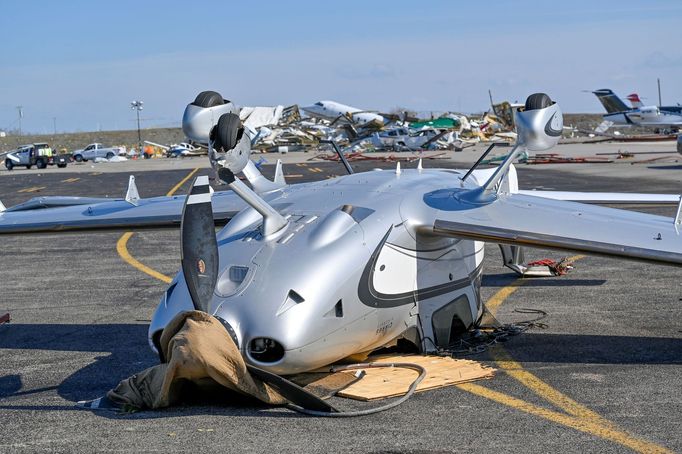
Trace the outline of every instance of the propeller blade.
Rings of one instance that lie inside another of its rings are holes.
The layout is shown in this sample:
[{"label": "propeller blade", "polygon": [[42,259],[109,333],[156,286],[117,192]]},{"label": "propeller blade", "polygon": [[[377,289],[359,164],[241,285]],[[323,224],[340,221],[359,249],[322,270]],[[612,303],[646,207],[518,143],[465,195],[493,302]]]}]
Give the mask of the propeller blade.
[{"label": "propeller blade", "polygon": [[247,369],[251,374],[272,387],[293,404],[308,410],[330,413],[335,413],[339,411],[320,398],[290,381],[280,376],[253,366],[247,364]]},{"label": "propeller blade", "polygon": [[184,205],[181,223],[181,262],[183,274],[195,309],[208,312],[218,275],[218,265],[219,257],[211,201],[211,189],[209,183],[208,176],[200,176],[195,179]]}]

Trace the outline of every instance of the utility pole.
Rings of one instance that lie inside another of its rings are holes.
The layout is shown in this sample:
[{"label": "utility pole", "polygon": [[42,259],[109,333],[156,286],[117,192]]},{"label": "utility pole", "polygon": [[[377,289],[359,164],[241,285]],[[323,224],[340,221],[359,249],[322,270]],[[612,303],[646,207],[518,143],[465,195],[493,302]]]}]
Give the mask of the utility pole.
[{"label": "utility pole", "polygon": [[131,109],[136,110],[137,116],[137,121],[138,143],[138,152],[140,157],[142,157],[142,142],[141,138],[140,119],[140,112],[143,108],[143,101],[136,100],[130,103]]},{"label": "utility pole", "polygon": [[23,110],[23,106],[19,106],[15,107],[17,108],[19,116],[18,122],[19,128],[19,136],[22,136],[22,126]]},{"label": "utility pole", "polygon": [[56,117],[51,118],[53,119],[53,125],[54,135],[58,134],[57,133],[56,118]]},{"label": "utility pole", "polygon": [[661,97],[661,93],[660,78],[657,78],[658,90],[658,99],[659,101],[658,106],[660,107],[662,104]]}]

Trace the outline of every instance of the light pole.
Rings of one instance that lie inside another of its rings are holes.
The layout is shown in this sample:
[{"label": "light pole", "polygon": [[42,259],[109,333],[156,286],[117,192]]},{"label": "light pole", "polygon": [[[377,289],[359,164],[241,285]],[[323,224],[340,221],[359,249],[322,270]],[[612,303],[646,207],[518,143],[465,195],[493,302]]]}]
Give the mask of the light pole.
[{"label": "light pole", "polygon": [[143,157],[142,149],[142,145],[140,125],[140,112],[143,108],[143,101],[136,100],[130,103],[131,109],[136,110],[137,116],[137,121],[138,143],[138,147],[139,157]]},{"label": "light pole", "polygon": [[19,116],[19,135],[21,138],[22,134],[22,126],[23,110],[23,106],[18,106],[15,108],[17,108]]}]

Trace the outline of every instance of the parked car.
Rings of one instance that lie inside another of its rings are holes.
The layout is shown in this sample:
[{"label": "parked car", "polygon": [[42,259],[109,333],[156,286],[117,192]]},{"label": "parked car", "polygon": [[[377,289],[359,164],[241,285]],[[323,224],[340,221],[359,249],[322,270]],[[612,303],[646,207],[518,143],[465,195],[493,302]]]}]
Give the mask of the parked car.
[{"label": "parked car", "polygon": [[100,143],[88,144],[84,149],[75,150],[72,154],[73,159],[77,162],[92,160],[99,157],[109,159],[120,154],[125,156],[126,152],[125,147],[105,147]]},{"label": "parked car", "polygon": [[10,152],[5,155],[5,166],[9,171],[16,167],[22,166],[28,169],[35,165],[38,169],[43,169],[50,165],[56,165],[61,168],[66,167],[68,163],[68,157],[64,155],[55,155],[50,146],[46,143],[35,143],[21,146],[15,150]]}]

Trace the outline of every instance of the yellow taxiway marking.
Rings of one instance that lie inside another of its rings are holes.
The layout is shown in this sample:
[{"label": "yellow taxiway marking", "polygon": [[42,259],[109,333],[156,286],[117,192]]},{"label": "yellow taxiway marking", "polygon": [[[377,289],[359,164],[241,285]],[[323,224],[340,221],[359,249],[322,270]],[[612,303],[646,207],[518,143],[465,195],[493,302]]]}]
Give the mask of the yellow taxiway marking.
[{"label": "yellow taxiway marking", "polygon": [[320,168],[316,167],[313,167],[308,169],[310,172],[319,173],[320,173],[324,171]]},{"label": "yellow taxiway marking", "polygon": [[637,452],[646,453],[672,453],[672,451],[660,446],[634,437],[623,431],[608,427],[591,420],[567,415],[541,407],[483,386],[471,383],[456,385],[461,389],[496,402],[548,420],[625,446]]},{"label": "yellow taxiway marking", "polygon": [[31,187],[22,189],[17,192],[22,193],[26,193],[37,192],[41,190],[46,189],[46,187],[42,187],[36,186],[35,187]]},{"label": "yellow taxiway marking", "polygon": [[[125,262],[142,272],[154,278],[166,283],[172,282],[172,278],[157,271],[149,267],[133,257],[129,252],[127,248],[127,244],[130,238],[133,236],[134,232],[126,232],[121,236],[117,242],[116,248],[119,255]],[[200,168],[195,168],[187,175],[166,194],[166,196],[171,196],[197,172]]]},{"label": "yellow taxiway marking", "polygon": [[64,182],[70,183],[75,182],[80,180],[80,178],[75,177],[73,178],[69,178],[61,181]]},{"label": "yellow taxiway marking", "polygon": [[116,248],[119,255],[125,262],[142,272],[150,276],[168,284],[172,282],[172,278],[161,273],[140,262],[131,255],[127,249],[127,242],[132,236],[134,232],[126,232],[121,236],[117,242]]},{"label": "yellow taxiway marking", "polygon": [[[622,430],[618,429],[615,424],[552,387],[524,368],[519,362],[515,361],[503,347],[498,345],[490,350],[491,357],[500,369],[538,395],[567,413],[565,414],[543,408],[505,394],[491,390],[481,385],[469,384],[457,385],[460,389],[559,424],[615,442],[638,452],[646,452],[669,453],[670,451],[663,447],[635,437]],[[529,280],[520,278],[500,290],[485,304],[489,310],[494,316],[501,304],[519,288]],[[585,258],[581,254],[567,259],[571,262]]]},{"label": "yellow taxiway marking", "polygon": [[[672,453],[669,449],[635,437],[619,429],[611,422],[552,387],[524,369],[522,365],[513,359],[501,346],[491,350],[491,354],[500,369],[549,402],[564,410],[567,414],[544,408],[500,392],[492,390],[483,386],[471,383],[456,385],[460,389],[501,404],[548,420],[555,423],[620,444],[637,452],[646,453]],[[139,270],[165,283],[170,283],[173,279],[145,265],[130,255],[126,246],[133,232],[125,232],[117,243],[117,251],[124,261]],[[488,310],[494,315],[503,302],[528,280],[519,279],[498,291],[487,303]],[[167,197],[172,195],[197,172],[199,168],[195,169],[168,192]],[[575,261],[585,257],[581,255],[569,258],[569,261]]]},{"label": "yellow taxiway marking", "polygon": [[296,163],[298,164],[294,164],[298,167],[307,167],[307,164],[303,163]]},{"label": "yellow taxiway marking", "polygon": [[102,172],[93,172],[88,175],[94,176],[97,176],[102,175]]}]

